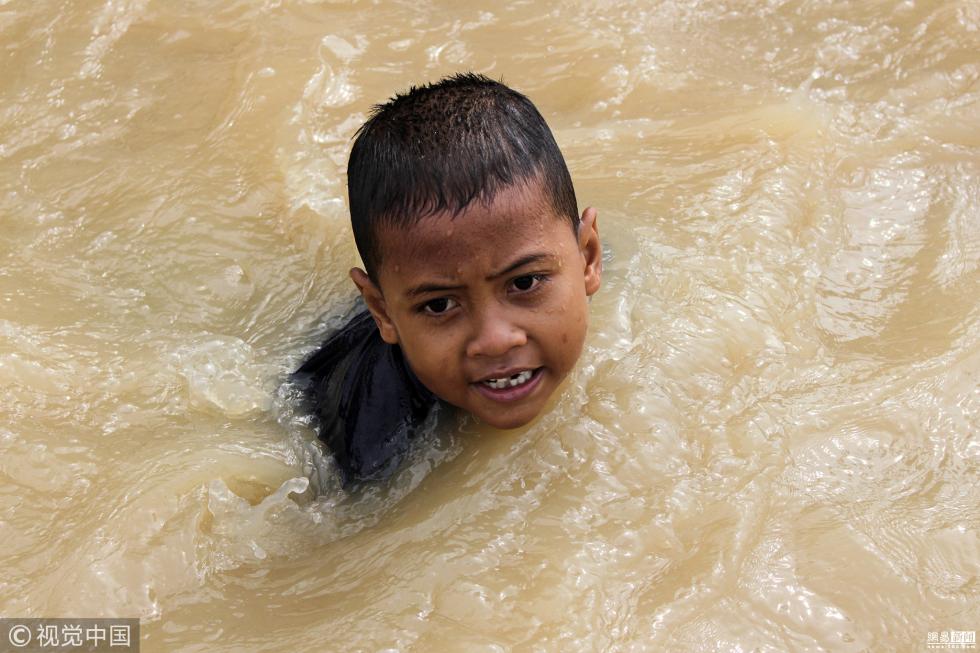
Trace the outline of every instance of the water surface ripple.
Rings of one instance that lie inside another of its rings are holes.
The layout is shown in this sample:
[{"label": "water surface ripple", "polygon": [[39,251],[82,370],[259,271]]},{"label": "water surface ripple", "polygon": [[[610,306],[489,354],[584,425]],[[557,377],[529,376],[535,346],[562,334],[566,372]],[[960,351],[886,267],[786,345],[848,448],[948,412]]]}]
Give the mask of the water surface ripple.
[{"label": "water surface ripple", "polygon": [[[976,2],[697,1],[516,3],[239,1],[184,3],[136,0],[0,2],[0,412],[0,614],[28,616],[140,616],[144,651],[924,651],[929,633],[980,628],[980,59],[980,10]],[[592,326],[581,363],[549,413],[524,430],[498,432],[444,411],[391,483],[344,493],[283,379],[350,307],[354,292],[345,271],[356,262],[347,216],[344,172],[351,136],[373,105],[407,86],[459,70],[483,71],[529,94],[549,120],[568,160],[581,204],[596,206],[607,251],[604,286],[591,304]]]}]

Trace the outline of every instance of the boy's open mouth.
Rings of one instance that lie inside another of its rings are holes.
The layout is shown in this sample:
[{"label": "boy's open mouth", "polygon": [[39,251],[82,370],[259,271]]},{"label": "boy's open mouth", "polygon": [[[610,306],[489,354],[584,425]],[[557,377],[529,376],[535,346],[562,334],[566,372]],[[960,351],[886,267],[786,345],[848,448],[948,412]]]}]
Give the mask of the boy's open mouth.
[{"label": "boy's open mouth", "polygon": [[511,401],[522,398],[531,392],[537,386],[541,376],[540,372],[544,369],[543,368],[528,369],[500,378],[488,378],[473,384],[484,396],[499,401]]},{"label": "boy's open mouth", "polygon": [[521,372],[510,376],[497,379],[487,379],[481,382],[494,389],[503,389],[509,387],[514,387],[527,382],[533,374],[533,370],[525,370]]}]

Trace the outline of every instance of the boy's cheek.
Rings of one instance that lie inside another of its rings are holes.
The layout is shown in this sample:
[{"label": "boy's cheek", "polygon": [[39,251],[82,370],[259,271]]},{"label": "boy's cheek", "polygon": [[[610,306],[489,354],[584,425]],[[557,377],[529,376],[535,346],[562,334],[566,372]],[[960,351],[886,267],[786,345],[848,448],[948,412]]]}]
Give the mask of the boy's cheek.
[{"label": "boy's cheek", "polygon": [[430,339],[415,333],[413,338],[406,338],[401,344],[403,352],[413,371],[420,379],[437,381],[442,377],[447,376],[452,369],[450,353],[445,343],[431,342]]},{"label": "boy's cheek", "polygon": [[569,360],[569,371],[575,366],[583,351],[588,328],[588,316],[587,311],[576,315],[572,329],[562,331],[560,338],[566,356]]}]

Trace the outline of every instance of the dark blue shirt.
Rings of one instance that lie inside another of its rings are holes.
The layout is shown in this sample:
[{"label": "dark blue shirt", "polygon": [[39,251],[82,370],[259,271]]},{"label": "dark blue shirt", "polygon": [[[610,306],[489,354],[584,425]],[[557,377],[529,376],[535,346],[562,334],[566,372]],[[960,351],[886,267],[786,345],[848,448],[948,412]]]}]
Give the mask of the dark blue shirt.
[{"label": "dark blue shirt", "polygon": [[370,313],[364,309],[355,314],[340,330],[330,336],[291,377],[302,388],[317,419],[317,435],[327,446],[339,465],[345,485],[356,480],[385,478],[392,473],[408,450],[409,444],[438,399],[418,379],[410,369],[399,347],[384,342]]}]

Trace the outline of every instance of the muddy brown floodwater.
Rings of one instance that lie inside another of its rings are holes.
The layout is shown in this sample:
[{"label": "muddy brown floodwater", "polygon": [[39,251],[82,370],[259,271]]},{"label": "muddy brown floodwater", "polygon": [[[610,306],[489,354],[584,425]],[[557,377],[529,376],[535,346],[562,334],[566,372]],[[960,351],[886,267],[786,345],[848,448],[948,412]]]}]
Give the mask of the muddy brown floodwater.
[{"label": "muddy brown floodwater", "polygon": [[[8,616],[139,616],[145,651],[925,651],[930,635],[980,628],[980,6],[976,1],[695,1],[514,3],[89,0],[73,2],[0,0],[0,614]],[[350,304],[354,290],[345,272],[356,260],[347,217],[344,170],[351,137],[373,104],[406,87],[461,70],[483,71],[529,94],[549,121],[567,157],[581,204],[597,206],[608,261],[583,358],[549,413],[525,429],[502,433],[445,412],[392,482],[345,494],[282,382]]]}]

